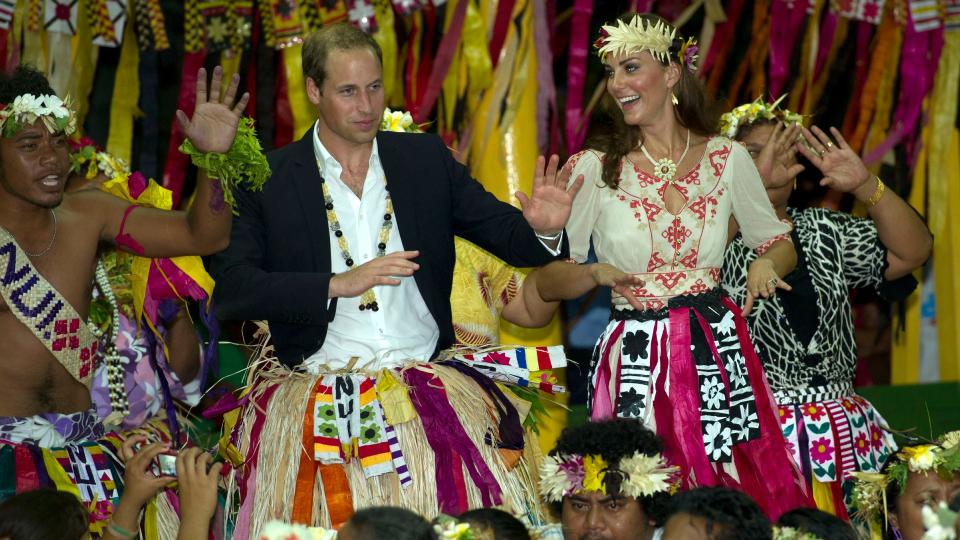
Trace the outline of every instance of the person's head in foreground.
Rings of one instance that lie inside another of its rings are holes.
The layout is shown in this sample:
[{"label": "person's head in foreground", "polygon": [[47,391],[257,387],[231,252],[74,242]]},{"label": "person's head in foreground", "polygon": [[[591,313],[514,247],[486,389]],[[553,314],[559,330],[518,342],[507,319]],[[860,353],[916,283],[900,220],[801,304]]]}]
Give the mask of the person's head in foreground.
[{"label": "person's head in foreground", "polygon": [[0,540],[26,540],[43,539],[84,540],[89,539],[87,512],[75,495],[51,489],[40,489],[19,494],[0,504]]},{"label": "person's head in foreground", "polygon": [[703,487],[680,493],[673,497],[664,529],[663,540],[768,540],[772,538],[771,524],[758,505],[744,493],[732,489],[716,487]]},{"label": "person's head in foreground", "polygon": [[670,496],[674,488],[677,469],[668,465],[662,455],[662,443],[656,435],[637,420],[618,419],[566,428],[548,457],[544,459],[540,469],[541,494],[554,513],[560,516],[565,540],[649,540],[662,522]]},{"label": "person's head in foreground", "polygon": [[436,540],[436,536],[432,525],[424,518],[409,510],[396,507],[371,507],[357,511],[338,532],[337,536],[338,540]]},{"label": "person's head in foreground", "polygon": [[458,521],[467,523],[476,531],[486,533],[487,537],[497,540],[530,540],[530,535],[525,525],[519,520],[508,512],[495,508],[481,508],[467,511],[459,516]]},{"label": "person's head in foreground", "polygon": [[783,513],[777,521],[777,526],[781,528],[788,528],[803,534],[825,540],[857,540],[857,534],[850,524],[834,515],[828,513],[821,510],[809,508],[799,508]]},{"label": "person's head in foreground", "polygon": [[904,447],[886,463],[881,473],[857,473],[853,495],[854,517],[866,522],[875,533],[890,539],[919,540],[923,537],[925,529],[923,515],[924,505],[935,509],[941,502],[948,503],[960,493],[960,430],[943,435],[935,444],[924,444]]}]

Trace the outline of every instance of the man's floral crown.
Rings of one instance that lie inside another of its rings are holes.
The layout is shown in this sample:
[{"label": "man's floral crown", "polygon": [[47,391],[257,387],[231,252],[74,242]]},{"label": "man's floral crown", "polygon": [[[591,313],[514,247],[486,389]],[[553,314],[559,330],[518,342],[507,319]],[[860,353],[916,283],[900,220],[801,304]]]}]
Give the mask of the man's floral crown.
[{"label": "man's floral crown", "polygon": [[601,29],[601,35],[594,44],[601,59],[610,54],[618,55],[646,51],[663,63],[669,64],[676,60],[692,72],[696,72],[696,66],[698,47],[697,43],[692,37],[685,40],[678,37],[676,29],[672,28],[661,20],[653,22],[636,14],[629,23],[619,20],[616,25],[604,25]]},{"label": "man's floral crown", "polygon": [[65,102],[55,95],[45,95],[35,96],[31,94],[22,94],[14,99],[12,103],[6,104],[0,104],[0,133],[5,137],[11,137],[24,127],[42,119],[45,126],[51,133],[63,132],[67,135],[73,134],[76,130],[76,116],[69,104],[69,100]]},{"label": "man's floral crown", "polygon": [[960,430],[942,435],[935,444],[924,444],[905,447],[894,456],[885,474],[875,473],[853,473],[855,480],[852,497],[856,516],[870,523],[878,521],[881,515],[885,516],[887,507],[886,490],[891,482],[895,483],[901,491],[905,488],[909,473],[934,473],[944,476],[952,476],[960,471]]},{"label": "man's floral crown", "polygon": [[803,116],[780,107],[780,103],[784,100],[786,94],[772,103],[767,103],[761,96],[751,103],[741,105],[722,115],[720,121],[720,133],[729,138],[735,138],[740,128],[751,124],[759,120],[776,120],[787,126],[803,123]]},{"label": "man's floral crown", "polygon": [[621,495],[636,498],[648,496],[661,492],[674,491],[676,487],[675,476],[678,471],[677,467],[669,466],[660,454],[649,456],[637,451],[631,456],[622,458],[616,467],[610,467],[602,457],[597,455],[555,455],[546,457],[540,465],[541,491],[543,499],[548,502],[560,502],[564,497],[583,492],[596,492],[613,495]]}]

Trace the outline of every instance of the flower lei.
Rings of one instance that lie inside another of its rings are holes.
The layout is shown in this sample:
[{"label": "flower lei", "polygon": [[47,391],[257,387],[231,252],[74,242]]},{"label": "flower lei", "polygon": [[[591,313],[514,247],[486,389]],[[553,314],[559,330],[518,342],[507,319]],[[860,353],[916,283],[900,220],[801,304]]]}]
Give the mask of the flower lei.
[{"label": "flower lei", "polygon": [[954,540],[957,538],[956,529],[956,523],[960,516],[957,512],[951,510],[946,503],[941,501],[935,510],[926,504],[922,509],[923,523],[926,531],[920,540]]},{"label": "flower lei", "polygon": [[71,171],[82,175],[85,179],[90,180],[101,174],[110,179],[123,175],[131,174],[129,165],[122,159],[103,151],[98,150],[95,143],[90,139],[85,137],[76,141],[70,140],[71,153],[70,155]]},{"label": "flower lei", "polygon": [[620,494],[635,498],[649,496],[661,492],[672,491],[677,487],[673,477],[679,469],[673,466],[669,466],[660,454],[649,456],[637,451],[631,456],[622,458],[616,468],[610,467],[602,457],[597,455],[554,455],[546,457],[540,465],[541,490],[544,500],[548,502],[560,502],[564,497],[581,492],[599,492],[607,495],[606,476],[612,473],[621,474]]},{"label": "flower lei", "polygon": [[949,476],[960,472],[960,430],[942,435],[935,444],[924,444],[905,447],[896,454],[892,463],[888,468],[886,474],[857,472],[852,474],[855,480],[852,496],[855,516],[873,526],[880,526],[880,515],[886,520],[887,501],[886,496],[887,486],[893,481],[902,491],[905,487],[910,472],[921,473],[934,472],[942,476]]},{"label": "flower lei", "polygon": [[180,152],[190,157],[193,164],[206,172],[211,179],[218,179],[222,187],[224,200],[236,214],[236,203],[233,191],[234,186],[243,184],[246,188],[256,191],[261,190],[271,174],[270,168],[255,132],[253,119],[246,117],[240,120],[235,138],[231,147],[226,153],[200,152],[189,139],[185,139],[179,148]]},{"label": "flower lei", "polygon": [[410,113],[405,111],[396,111],[386,108],[384,111],[380,127],[381,131],[416,133],[422,133],[422,126],[415,123]]},{"label": "flower lei", "polygon": [[669,64],[675,59],[692,72],[696,71],[698,47],[696,40],[689,38],[685,40],[677,37],[677,30],[670,27],[663,21],[652,22],[636,14],[629,23],[618,20],[616,25],[604,25],[601,29],[601,36],[594,44],[601,59],[610,54],[618,55],[642,51],[647,51],[661,62]]},{"label": "flower lei", "polygon": [[761,96],[751,103],[741,105],[722,115],[720,121],[720,133],[731,139],[735,138],[741,127],[747,126],[759,120],[778,120],[786,126],[803,123],[803,116],[792,112],[779,106],[786,96],[785,94],[772,103],[767,103]]},{"label": "flower lei", "polygon": [[65,102],[55,95],[45,95],[35,96],[31,94],[23,94],[18,96],[9,104],[0,104],[0,132],[5,137],[11,137],[27,125],[31,125],[40,118],[50,133],[64,133],[71,136],[76,130],[76,115],[70,106],[69,99]]},{"label": "flower lei", "polygon": [[821,540],[819,537],[811,533],[802,531],[791,527],[784,527],[774,526],[772,530],[772,536],[773,540]]}]

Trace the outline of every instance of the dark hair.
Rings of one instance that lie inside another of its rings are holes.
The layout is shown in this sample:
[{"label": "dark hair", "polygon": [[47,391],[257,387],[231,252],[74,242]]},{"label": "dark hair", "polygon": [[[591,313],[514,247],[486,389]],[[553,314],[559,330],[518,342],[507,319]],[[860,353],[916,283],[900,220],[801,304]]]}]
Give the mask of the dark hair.
[{"label": "dark hair", "polygon": [[35,96],[44,95],[54,95],[55,93],[43,72],[30,65],[20,64],[11,73],[0,76],[0,104],[11,104],[16,97],[25,94],[31,94]]},{"label": "dark hair", "polygon": [[772,536],[770,521],[763,513],[758,505],[744,493],[732,489],[719,487],[702,487],[685,492],[681,492],[673,498],[670,510],[670,517],[682,513],[706,519],[706,530],[708,537],[714,540],[770,540]]},{"label": "dark hair", "polygon": [[361,30],[346,23],[338,23],[329,26],[325,26],[311,33],[304,39],[301,58],[303,70],[305,77],[312,79],[317,87],[321,89],[326,77],[326,62],[331,52],[337,50],[353,50],[363,48],[368,48],[374,53],[381,67],[383,64],[382,51],[378,43],[369,35]]},{"label": "dark hair", "polygon": [[[676,117],[680,125],[701,136],[710,136],[717,132],[719,112],[714,101],[706,95],[702,83],[693,72],[677,62],[683,41],[679,36],[672,43],[668,53],[673,62],[678,64],[680,78],[672,90],[679,102],[674,108]],[[640,127],[627,125],[613,98],[606,92],[601,105],[611,119],[613,128],[610,132],[593,137],[587,145],[605,153],[602,170],[602,181],[609,187],[614,189],[618,187],[622,159],[631,151],[642,143]],[[648,13],[635,15],[651,23],[662,22],[671,31],[675,28],[660,16]],[[625,21],[632,20],[633,14],[621,18]],[[653,57],[665,67],[670,64]]]},{"label": "dark hair", "polygon": [[529,532],[522,522],[510,514],[502,510],[494,508],[480,508],[465,512],[459,516],[458,521],[467,522],[473,527],[491,532],[494,540],[530,540]]},{"label": "dark hair", "polygon": [[[601,422],[592,422],[564,429],[550,455],[600,455],[611,469],[616,469],[623,458],[632,456],[636,451],[651,457],[663,451],[662,442],[654,432],[646,428],[640,420],[620,418]],[[670,498],[667,492],[660,492],[653,495],[637,498],[646,516],[659,527],[664,523]],[[562,507],[561,503],[551,503],[551,509],[555,515],[560,515]],[[619,485],[613,489],[608,488],[607,492],[619,493]],[[608,475],[604,479],[619,479],[618,475]]]},{"label": "dark hair", "polygon": [[782,121],[778,119],[759,118],[749,123],[741,124],[738,128],[733,138],[734,140],[741,141],[751,132],[755,129],[763,126],[774,125]]},{"label": "dark hair", "polygon": [[80,539],[88,530],[88,518],[86,510],[77,497],[69,493],[46,488],[17,494],[0,504],[0,538],[8,538],[12,540],[32,540],[37,538]]},{"label": "dark hair", "polygon": [[358,539],[363,540],[436,540],[436,536],[430,523],[422,517],[411,511],[403,508],[382,506],[366,508],[358,511],[347,522]]},{"label": "dark hair", "polygon": [[809,533],[821,539],[842,540],[857,540],[856,533],[850,524],[836,516],[820,510],[811,508],[798,508],[783,513],[778,520],[777,524],[784,527],[791,527],[801,532]]}]

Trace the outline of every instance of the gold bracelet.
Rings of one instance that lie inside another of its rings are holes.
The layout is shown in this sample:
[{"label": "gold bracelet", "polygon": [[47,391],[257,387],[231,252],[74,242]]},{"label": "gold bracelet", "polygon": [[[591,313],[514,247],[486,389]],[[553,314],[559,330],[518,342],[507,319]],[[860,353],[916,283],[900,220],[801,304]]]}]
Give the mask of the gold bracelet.
[{"label": "gold bracelet", "polygon": [[868,207],[872,207],[876,205],[880,200],[885,193],[886,187],[883,181],[877,176],[876,178],[878,184],[876,189],[872,196],[868,199],[867,204]]}]

